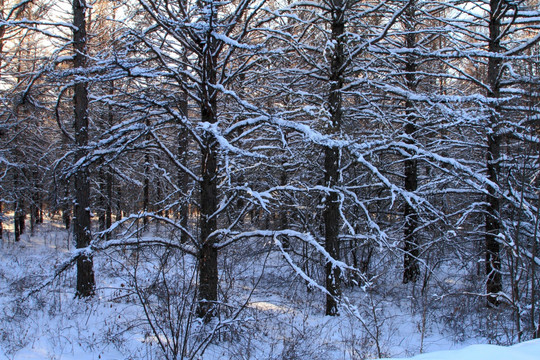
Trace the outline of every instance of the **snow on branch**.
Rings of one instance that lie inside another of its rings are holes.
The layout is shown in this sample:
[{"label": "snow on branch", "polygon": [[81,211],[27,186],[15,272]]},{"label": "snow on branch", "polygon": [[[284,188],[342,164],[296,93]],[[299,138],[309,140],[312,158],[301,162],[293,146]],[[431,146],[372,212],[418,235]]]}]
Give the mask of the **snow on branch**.
[{"label": "snow on branch", "polygon": [[206,122],[203,122],[198,125],[201,129],[211,134],[217,141],[222,149],[226,151],[240,156],[244,156],[256,158],[267,158],[262,154],[244,150],[233,145],[223,136],[219,128],[218,124],[214,124]]}]

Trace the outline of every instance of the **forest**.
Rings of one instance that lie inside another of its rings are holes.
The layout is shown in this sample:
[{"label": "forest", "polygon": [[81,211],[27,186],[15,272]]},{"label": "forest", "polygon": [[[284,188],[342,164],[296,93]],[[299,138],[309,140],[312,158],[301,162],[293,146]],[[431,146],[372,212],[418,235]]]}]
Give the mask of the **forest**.
[{"label": "forest", "polygon": [[[411,355],[440,347],[475,342],[510,345],[540,337],[540,4],[535,0],[0,0],[0,308],[0,350],[10,359],[41,342],[48,343],[45,358],[62,358],[76,347],[99,358],[164,359],[361,359]],[[46,340],[44,332],[57,334]]]}]

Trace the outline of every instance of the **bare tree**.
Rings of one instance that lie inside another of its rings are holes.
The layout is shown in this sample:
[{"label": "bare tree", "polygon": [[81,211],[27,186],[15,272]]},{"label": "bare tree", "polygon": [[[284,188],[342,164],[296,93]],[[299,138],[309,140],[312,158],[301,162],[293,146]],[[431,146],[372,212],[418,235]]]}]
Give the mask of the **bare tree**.
[{"label": "bare tree", "polygon": [[[85,73],[87,50],[86,13],[88,8],[85,0],[73,0],[73,24],[75,28],[73,32],[73,41],[74,51],[73,64],[74,68],[80,74],[74,85],[74,137],[77,148],[75,154],[75,162],[83,160],[87,154],[89,124],[88,119],[88,81]],[[73,225],[74,237],[77,249],[84,249],[88,247],[92,239],[90,208],[90,186],[88,168],[84,166],[78,166],[74,174],[74,182],[75,196]],[[92,256],[83,254],[77,261],[77,297],[87,297],[95,294],[95,282]]]}]

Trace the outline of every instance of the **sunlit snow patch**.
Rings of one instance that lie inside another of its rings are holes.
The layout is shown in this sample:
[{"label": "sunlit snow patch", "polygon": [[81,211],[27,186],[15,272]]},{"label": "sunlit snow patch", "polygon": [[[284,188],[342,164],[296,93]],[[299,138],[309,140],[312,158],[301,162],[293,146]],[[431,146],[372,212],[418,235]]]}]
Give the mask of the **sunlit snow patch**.
[{"label": "sunlit snow patch", "polygon": [[440,351],[418,355],[410,358],[402,358],[393,360],[404,360],[408,359],[413,360],[540,360],[540,339],[534,340],[507,347],[492,345],[472,345],[459,350]]},{"label": "sunlit snow patch", "polygon": [[258,302],[253,302],[249,303],[249,307],[251,307],[259,310],[266,311],[270,310],[273,311],[284,311],[289,310],[285,307],[273,304],[269,302],[261,301],[256,301]]}]

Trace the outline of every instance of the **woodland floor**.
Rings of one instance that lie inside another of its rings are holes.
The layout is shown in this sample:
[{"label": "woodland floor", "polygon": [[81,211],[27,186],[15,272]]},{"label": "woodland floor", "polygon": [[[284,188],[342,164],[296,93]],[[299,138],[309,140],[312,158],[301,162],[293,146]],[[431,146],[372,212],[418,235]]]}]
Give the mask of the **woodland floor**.
[{"label": "woodland floor", "polygon": [[[420,285],[401,285],[398,263],[382,253],[375,258],[372,272],[380,274],[370,288],[345,287],[344,294],[349,306],[343,307],[339,317],[324,317],[324,296],[317,290],[309,290],[305,282],[283,259],[281,253],[268,242],[260,239],[234,245],[220,254],[220,316],[206,325],[190,315],[195,307],[193,258],[164,248],[147,248],[139,252],[125,248],[103,251],[94,257],[97,286],[96,296],[88,300],[74,299],[75,270],[67,271],[37,293],[30,293],[52,275],[56,266],[68,259],[73,249],[70,236],[56,217],[36,227],[32,236],[26,234],[15,244],[6,227],[0,249],[0,359],[162,359],[183,353],[186,359],[360,359],[384,357],[405,357],[431,351],[461,349],[472,344],[489,344],[509,345],[516,342],[509,311],[489,312],[475,298],[457,295],[441,297],[437,293],[456,294],[466,292],[474,281],[464,281],[468,270],[441,266],[435,270],[430,285],[421,291]],[[506,348],[502,351],[486,346],[475,347],[432,358],[487,359],[499,359],[493,354],[506,354],[506,359],[540,359],[540,343],[532,341],[521,347]],[[167,236],[165,228],[149,228],[152,236]],[[304,268],[315,278],[320,277],[316,268]],[[293,251],[291,257],[299,260],[300,267],[302,258]],[[455,272],[464,272],[458,278]],[[514,351],[510,357],[505,351]]]}]

